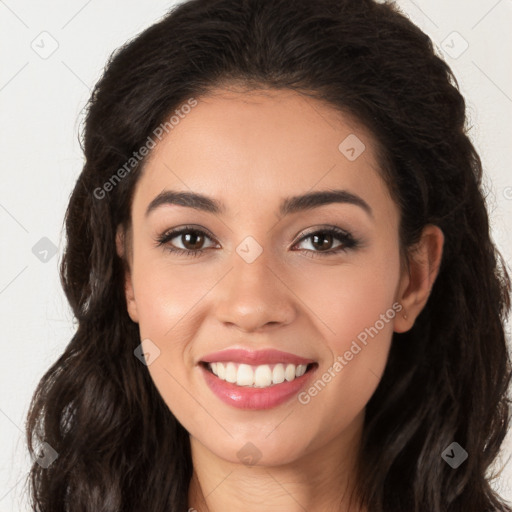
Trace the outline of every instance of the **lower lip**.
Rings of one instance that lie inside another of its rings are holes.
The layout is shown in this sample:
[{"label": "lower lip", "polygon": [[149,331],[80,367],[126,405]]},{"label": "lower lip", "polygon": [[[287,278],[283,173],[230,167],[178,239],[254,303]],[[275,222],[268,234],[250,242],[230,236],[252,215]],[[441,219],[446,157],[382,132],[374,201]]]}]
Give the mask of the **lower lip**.
[{"label": "lower lip", "polygon": [[275,407],[289,400],[300,391],[315,372],[317,365],[314,366],[302,376],[296,378],[290,382],[286,381],[266,388],[259,388],[244,386],[239,386],[220,379],[200,364],[200,366],[207,384],[214,394],[225,403],[236,408],[257,410],[268,409]]}]

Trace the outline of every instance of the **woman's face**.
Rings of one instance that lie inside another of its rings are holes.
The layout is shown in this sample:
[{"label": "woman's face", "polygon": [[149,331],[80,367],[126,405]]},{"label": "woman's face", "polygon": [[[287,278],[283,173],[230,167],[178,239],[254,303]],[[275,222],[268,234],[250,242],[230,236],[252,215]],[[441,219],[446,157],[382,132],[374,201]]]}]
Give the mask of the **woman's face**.
[{"label": "woman's face", "polygon": [[[126,286],[129,315],[138,324],[150,375],[168,407],[196,441],[211,454],[235,463],[272,465],[293,462],[318,450],[353,442],[361,430],[365,407],[384,372],[393,331],[404,327],[398,299],[403,282],[399,257],[398,210],[379,174],[371,137],[363,128],[320,102],[291,91],[248,93],[220,90],[198,101],[157,144],[136,187],[132,207],[132,251]],[[204,198],[173,204],[170,192],[206,196]],[[188,227],[185,233],[170,235],[161,246],[158,241],[168,232]],[[337,199],[317,194],[338,191]],[[188,254],[171,252],[172,248],[192,251]],[[208,369],[206,361],[217,363],[212,366],[217,376]],[[246,352],[221,353],[238,349]]]}]

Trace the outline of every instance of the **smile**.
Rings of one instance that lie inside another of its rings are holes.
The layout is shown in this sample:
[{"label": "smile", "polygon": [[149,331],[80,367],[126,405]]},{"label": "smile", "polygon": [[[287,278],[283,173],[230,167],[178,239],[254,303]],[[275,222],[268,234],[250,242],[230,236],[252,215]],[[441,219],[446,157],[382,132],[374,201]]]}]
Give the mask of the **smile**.
[{"label": "smile", "polygon": [[236,349],[231,349],[211,354],[203,358],[198,365],[209,388],[215,396],[228,405],[243,409],[270,409],[286,402],[302,390],[318,368],[318,363],[292,354],[271,350],[265,350],[254,352]]}]

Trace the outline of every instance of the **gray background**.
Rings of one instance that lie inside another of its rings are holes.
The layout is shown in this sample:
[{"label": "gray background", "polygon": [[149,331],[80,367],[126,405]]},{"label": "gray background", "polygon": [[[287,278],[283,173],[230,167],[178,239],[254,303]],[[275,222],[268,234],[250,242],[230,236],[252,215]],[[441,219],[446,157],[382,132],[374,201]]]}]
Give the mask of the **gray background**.
[{"label": "gray background", "polygon": [[[0,298],[2,364],[0,378],[0,512],[29,511],[23,483],[30,463],[25,446],[23,427],[30,399],[39,379],[61,353],[74,332],[73,319],[59,283],[58,271],[64,240],[62,226],[66,205],[74,183],[82,167],[82,156],[78,142],[78,131],[83,118],[81,111],[111,52],[161,17],[176,2],[159,0],[144,1],[85,0],[37,2],[33,0],[0,0],[0,160],[0,231],[1,235]],[[454,71],[468,105],[472,139],[482,158],[486,175],[485,182],[494,238],[509,265],[512,254],[511,220],[512,216],[511,134],[512,92],[512,70],[510,64],[512,49],[512,0],[399,0],[398,4],[408,16],[428,34]],[[494,487],[512,501],[512,463],[508,463],[512,448],[509,436],[500,461],[507,465]]]}]

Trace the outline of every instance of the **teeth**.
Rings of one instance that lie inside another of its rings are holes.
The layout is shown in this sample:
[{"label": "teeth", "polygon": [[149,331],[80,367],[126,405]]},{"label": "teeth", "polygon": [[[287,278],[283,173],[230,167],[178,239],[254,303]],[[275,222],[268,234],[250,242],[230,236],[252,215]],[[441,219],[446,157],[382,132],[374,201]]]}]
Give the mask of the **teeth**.
[{"label": "teeth", "polygon": [[287,381],[291,381],[294,380],[296,372],[296,368],[295,365],[291,364],[289,364],[286,366],[285,373],[285,378]]},{"label": "teeth", "polygon": [[306,371],[307,365],[284,364],[280,363],[273,365],[263,365],[253,366],[246,364],[240,364],[232,362],[215,362],[207,364],[213,373],[221,379],[239,386],[244,386],[264,388],[287,381],[292,381],[297,377],[303,376]]},{"label": "teeth", "polygon": [[256,367],[254,374],[254,385],[257,387],[269,387],[272,383],[272,371],[269,365],[261,365]]},{"label": "teeth", "polygon": [[285,379],[285,372],[283,364],[277,364],[274,368],[272,374],[272,380],[274,384],[278,384],[283,382]]},{"label": "teeth", "polygon": [[295,375],[297,377],[303,376],[306,371],[307,365],[298,365],[296,368]]},{"label": "teeth", "polygon": [[244,386],[252,386],[254,383],[254,374],[252,369],[249,365],[245,364],[240,364],[238,368],[237,377],[236,381],[237,385]]},{"label": "teeth", "polygon": [[216,363],[216,365],[217,375],[220,379],[225,380],[225,366],[221,363]]},{"label": "teeth", "polygon": [[234,383],[237,381],[237,368],[235,364],[231,362],[228,362],[226,366],[226,372],[225,379],[227,382]]}]

